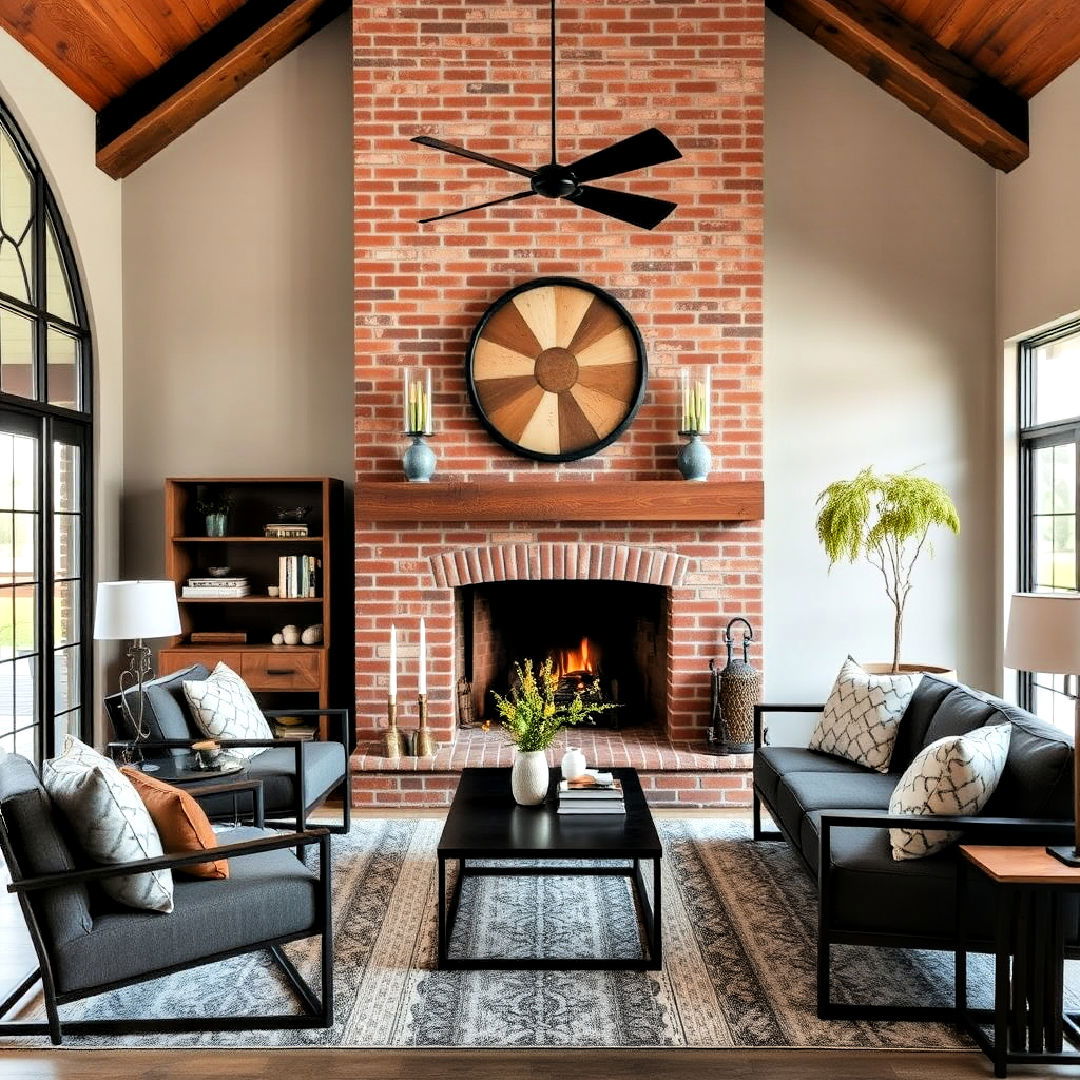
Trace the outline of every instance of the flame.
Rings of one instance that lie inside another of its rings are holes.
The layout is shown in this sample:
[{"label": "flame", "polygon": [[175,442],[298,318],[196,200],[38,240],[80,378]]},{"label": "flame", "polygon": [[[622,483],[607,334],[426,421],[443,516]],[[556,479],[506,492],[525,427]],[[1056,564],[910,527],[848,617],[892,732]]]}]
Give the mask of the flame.
[{"label": "flame", "polygon": [[583,637],[577,649],[567,649],[559,650],[554,657],[556,673],[561,677],[573,673],[585,673],[594,674],[598,671],[599,651],[596,647],[587,637]]}]

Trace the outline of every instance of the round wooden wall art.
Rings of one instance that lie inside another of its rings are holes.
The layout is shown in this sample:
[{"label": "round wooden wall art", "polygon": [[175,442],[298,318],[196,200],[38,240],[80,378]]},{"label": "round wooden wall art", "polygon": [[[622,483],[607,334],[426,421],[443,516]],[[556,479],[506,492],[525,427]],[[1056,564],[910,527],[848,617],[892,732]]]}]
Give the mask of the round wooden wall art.
[{"label": "round wooden wall art", "polygon": [[643,341],[630,315],[616,299],[598,287],[572,278],[540,278],[507,292],[488,309],[475,328],[467,352],[466,369],[469,394],[483,423],[499,442],[523,456],[550,462],[572,461],[591,455],[618,438],[630,423],[643,397],[648,372]]}]

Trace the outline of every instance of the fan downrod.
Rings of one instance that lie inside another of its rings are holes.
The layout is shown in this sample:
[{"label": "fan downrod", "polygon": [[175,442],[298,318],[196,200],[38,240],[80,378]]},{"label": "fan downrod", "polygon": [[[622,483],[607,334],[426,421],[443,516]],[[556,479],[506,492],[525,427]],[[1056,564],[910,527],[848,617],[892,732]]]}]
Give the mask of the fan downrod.
[{"label": "fan downrod", "polygon": [[531,189],[537,194],[553,199],[568,197],[577,193],[579,186],[578,182],[569,168],[553,163],[549,163],[539,167],[531,180]]}]

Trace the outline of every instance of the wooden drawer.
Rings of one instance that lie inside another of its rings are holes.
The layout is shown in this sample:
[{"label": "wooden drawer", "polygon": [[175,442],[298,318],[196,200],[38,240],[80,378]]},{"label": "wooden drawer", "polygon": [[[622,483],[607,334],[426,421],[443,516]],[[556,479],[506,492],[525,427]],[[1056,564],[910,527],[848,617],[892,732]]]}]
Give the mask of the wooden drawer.
[{"label": "wooden drawer", "polygon": [[319,691],[321,683],[323,652],[286,647],[279,650],[254,651],[243,654],[242,676],[253,691],[295,690]]},{"label": "wooden drawer", "polygon": [[163,675],[172,673],[200,662],[212,672],[219,661],[223,661],[238,674],[242,674],[244,655],[241,651],[234,649],[209,647],[197,650],[188,647],[160,650],[158,661],[159,674]]}]

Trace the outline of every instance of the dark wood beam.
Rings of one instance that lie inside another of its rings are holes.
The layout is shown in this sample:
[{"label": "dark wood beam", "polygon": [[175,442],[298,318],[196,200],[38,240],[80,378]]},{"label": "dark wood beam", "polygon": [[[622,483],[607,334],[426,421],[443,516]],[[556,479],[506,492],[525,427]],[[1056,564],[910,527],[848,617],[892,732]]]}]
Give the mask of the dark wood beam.
[{"label": "dark wood beam", "polygon": [[129,174],[339,14],[349,9],[349,0],[251,0],[100,111],[97,120],[97,166],[116,179]]},{"label": "dark wood beam", "polygon": [[767,7],[995,167],[1008,173],[1028,157],[1028,123],[1027,102],[894,14],[881,0],[767,0]]}]

